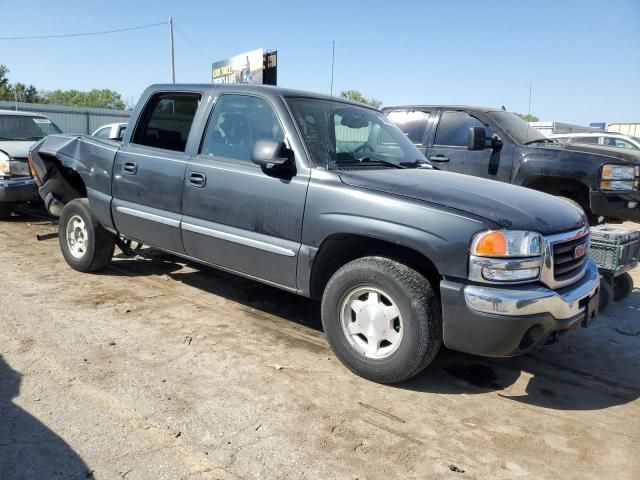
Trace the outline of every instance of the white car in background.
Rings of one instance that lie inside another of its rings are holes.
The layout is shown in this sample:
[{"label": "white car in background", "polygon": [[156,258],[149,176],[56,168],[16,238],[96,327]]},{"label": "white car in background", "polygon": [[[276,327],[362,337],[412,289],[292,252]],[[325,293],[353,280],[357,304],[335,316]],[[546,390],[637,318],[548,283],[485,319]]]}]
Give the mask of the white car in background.
[{"label": "white car in background", "polygon": [[551,134],[546,136],[562,143],[575,144],[584,144],[601,145],[628,149],[633,150],[640,150],[640,138],[636,137],[632,137],[621,134],[608,132],[596,133],[582,133],[560,134]]},{"label": "white car in background", "polygon": [[123,139],[124,133],[127,127],[128,123],[115,123],[104,125],[100,127],[92,133],[92,136],[102,139],[107,139],[120,141]]}]

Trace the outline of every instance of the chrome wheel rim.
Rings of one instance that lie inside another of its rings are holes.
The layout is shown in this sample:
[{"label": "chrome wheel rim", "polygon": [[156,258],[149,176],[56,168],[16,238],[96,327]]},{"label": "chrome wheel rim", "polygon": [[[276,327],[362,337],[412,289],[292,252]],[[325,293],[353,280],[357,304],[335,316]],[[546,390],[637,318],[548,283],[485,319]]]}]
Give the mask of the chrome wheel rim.
[{"label": "chrome wheel rim", "polygon": [[66,239],[69,252],[75,258],[80,259],[86,254],[88,243],[88,232],[84,220],[78,215],[74,215],[67,221],[66,228]]},{"label": "chrome wheel rim", "polygon": [[369,358],[380,359],[387,358],[398,349],[403,337],[403,321],[397,304],[389,294],[377,288],[369,286],[363,286],[351,290],[342,300],[340,310],[340,319],[343,333],[351,346],[362,355]]}]

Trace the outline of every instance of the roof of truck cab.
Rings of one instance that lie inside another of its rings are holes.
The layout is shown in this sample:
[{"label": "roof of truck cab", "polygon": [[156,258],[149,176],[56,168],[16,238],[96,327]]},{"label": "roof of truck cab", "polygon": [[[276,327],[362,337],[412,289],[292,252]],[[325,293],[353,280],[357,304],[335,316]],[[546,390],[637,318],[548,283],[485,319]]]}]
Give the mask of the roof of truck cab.
[{"label": "roof of truck cab", "polygon": [[437,109],[448,110],[462,110],[479,113],[484,113],[498,111],[502,111],[502,109],[498,107],[468,106],[470,105],[402,105],[400,106],[388,106],[383,108],[382,111],[399,110],[433,110]]},{"label": "roof of truck cab", "polygon": [[228,84],[154,84],[147,89],[153,91],[176,91],[193,90],[214,91],[215,89],[222,90],[228,90],[236,92],[243,89],[247,92],[254,92],[266,96],[299,97],[333,101],[364,107],[375,110],[373,107],[341,97],[312,92],[266,85]]},{"label": "roof of truck cab", "polygon": [[17,111],[13,110],[1,110],[0,108],[0,115],[5,116],[3,115],[10,116],[8,115],[15,116],[37,117],[47,118],[46,117],[46,116],[42,114],[33,112]]}]

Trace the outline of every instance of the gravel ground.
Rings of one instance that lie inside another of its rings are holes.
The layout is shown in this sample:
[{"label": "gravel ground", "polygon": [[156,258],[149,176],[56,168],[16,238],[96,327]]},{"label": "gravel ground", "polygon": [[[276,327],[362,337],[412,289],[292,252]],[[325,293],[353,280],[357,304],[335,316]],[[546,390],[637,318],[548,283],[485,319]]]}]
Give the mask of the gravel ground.
[{"label": "gravel ground", "polygon": [[[153,260],[117,258],[104,274],[78,274],[65,265],[55,240],[36,242],[35,234],[56,231],[48,222],[22,217],[0,224],[0,478],[191,479],[268,478],[348,479],[429,478],[443,479],[640,478],[640,289],[601,315],[590,329],[580,329],[558,344],[528,356],[511,359],[484,359],[443,350],[433,365],[409,383],[394,387],[376,385],[352,375],[331,353],[320,329],[319,304],[252,282],[147,250]],[[632,273],[640,286],[640,271]]]}]

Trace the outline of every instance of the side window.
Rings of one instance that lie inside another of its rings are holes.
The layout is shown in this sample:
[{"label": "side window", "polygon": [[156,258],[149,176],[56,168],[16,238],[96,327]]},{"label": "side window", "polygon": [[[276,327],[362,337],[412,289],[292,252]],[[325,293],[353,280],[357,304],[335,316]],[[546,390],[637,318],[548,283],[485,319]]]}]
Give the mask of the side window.
[{"label": "side window", "polygon": [[445,146],[467,146],[469,138],[469,128],[474,127],[484,127],[487,131],[487,136],[493,135],[488,127],[477,119],[465,112],[454,111],[452,112],[444,112],[441,117],[436,131],[435,144]]},{"label": "side window", "polygon": [[614,146],[620,148],[631,149],[635,149],[636,147],[629,142],[625,140],[620,138],[610,137],[605,137],[604,140],[604,144],[607,145]]},{"label": "side window", "polygon": [[103,127],[96,132],[94,136],[97,138],[103,139],[107,139],[109,138],[109,134],[111,130],[111,127]]},{"label": "side window", "polygon": [[592,137],[573,137],[571,141],[571,143],[590,144],[598,144],[599,142],[599,138],[601,137],[594,136]]},{"label": "side window", "polygon": [[201,93],[180,93],[168,92],[154,95],[146,106],[141,115],[141,119],[134,133],[132,142],[136,144],[176,151],[184,152],[191,127],[201,99]]},{"label": "side window", "polygon": [[390,120],[399,127],[402,132],[407,136],[410,141],[416,145],[422,145],[424,140],[425,133],[430,115],[430,112],[422,111],[390,111],[387,116]]},{"label": "side window", "polygon": [[213,110],[206,129],[202,143],[200,153],[204,155],[216,156],[250,162],[252,149],[258,139],[272,139],[284,142],[284,133],[276,114],[270,104],[262,98],[243,95],[226,94],[219,98]]}]

